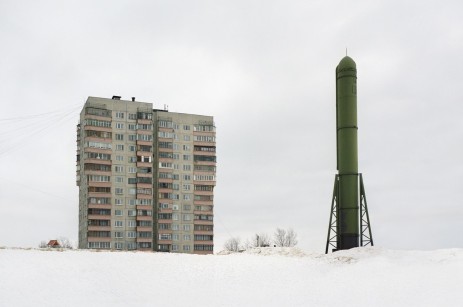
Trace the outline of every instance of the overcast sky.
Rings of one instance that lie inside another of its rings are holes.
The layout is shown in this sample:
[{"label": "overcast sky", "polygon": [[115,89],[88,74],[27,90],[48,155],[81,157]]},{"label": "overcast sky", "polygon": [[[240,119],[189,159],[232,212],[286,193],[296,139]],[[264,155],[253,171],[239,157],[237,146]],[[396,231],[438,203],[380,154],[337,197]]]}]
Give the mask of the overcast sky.
[{"label": "overcast sky", "polygon": [[218,175],[215,202],[215,243],[217,252],[230,236],[239,236],[244,240],[257,232],[272,233],[276,227],[294,228],[299,236],[300,248],[323,251],[325,246],[334,176],[336,172],[335,131],[335,67],[346,52],[357,62],[358,78],[359,171],[363,173],[374,239],[377,246],[401,249],[426,249],[463,247],[461,231],[463,224],[463,1],[308,1],[36,1],[0,0],[0,170],[0,246],[37,246],[39,242],[62,236],[78,240],[78,189],[75,185],[76,126],[79,112],[88,96],[111,98],[115,95],[154,103],[156,109],[168,105],[170,111],[214,116],[217,128]]}]

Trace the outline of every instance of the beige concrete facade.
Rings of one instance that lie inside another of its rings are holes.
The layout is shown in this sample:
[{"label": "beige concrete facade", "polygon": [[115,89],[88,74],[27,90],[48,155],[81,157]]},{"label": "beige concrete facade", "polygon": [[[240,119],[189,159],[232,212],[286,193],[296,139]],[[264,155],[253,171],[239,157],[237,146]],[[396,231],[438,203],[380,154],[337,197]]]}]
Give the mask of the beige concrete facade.
[{"label": "beige concrete facade", "polygon": [[216,156],[215,129],[213,117],[154,110],[151,103],[122,100],[117,97],[110,99],[89,97],[80,115],[80,121],[77,127],[77,184],[79,188],[79,248],[115,249],[122,250],[148,250],[185,253],[208,254],[213,253],[213,192],[216,180]]}]

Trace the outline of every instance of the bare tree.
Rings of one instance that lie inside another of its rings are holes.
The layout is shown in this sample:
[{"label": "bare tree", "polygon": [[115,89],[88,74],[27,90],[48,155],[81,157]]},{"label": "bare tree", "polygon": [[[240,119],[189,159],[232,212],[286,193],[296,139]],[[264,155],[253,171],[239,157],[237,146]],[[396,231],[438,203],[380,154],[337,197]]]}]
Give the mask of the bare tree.
[{"label": "bare tree", "polygon": [[61,248],[64,248],[73,249],[73,245],[71,241],[68,238],[64,237],[59,237],[61,238],[57,238],[59,239],[57,240],[60,245]]},{"label": "bare tree", "polygon": [[281,247],[292,247],[296,245],[297,245],[298,241],[297,240],[297,235],[291,227],[287,230],[277,228],[275,233],[274,234],[274,242],[276,246]]},{"label": "bare tree", "polygon": [[224,245],[225,250],[234,252],[238,252],[240,249],[240,239],[236,237],[233,237],[226,241]]},{"label": "bare tree", "polygon": [[297,233],[291,228],[289,228],[286,233],[285,242],[287,247],[294,247],[298,242],[297,237]]},{"label": "bare tree", "polygon": [[259,233],[261,234],[255,234],[255,235],[250,243],[250,247],[269,247],[270,245],[270,238],[267,234],[263,233]]},{"label": "bare tree", "polygon": [[286,230],[279,228],[277,228],[274,234],[274,242],[277,247],[284,247],[286,242]]}]

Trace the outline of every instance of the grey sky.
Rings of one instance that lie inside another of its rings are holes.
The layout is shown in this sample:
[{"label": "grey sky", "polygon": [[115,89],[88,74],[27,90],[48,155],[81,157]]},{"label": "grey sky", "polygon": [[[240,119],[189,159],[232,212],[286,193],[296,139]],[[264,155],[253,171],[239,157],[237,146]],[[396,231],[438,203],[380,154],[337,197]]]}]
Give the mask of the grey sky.
[{"label": "grey sky", "polygon": [[[0,136],[0,246],[35,246],[41,241],[63,236],[77,240],[78,189],[75,185],[75,129],[79,111],[88,96],[109,97],[116,95],[154,103],[158,109],[168,104],[170,111],[211,115],[215,116],[218,142],[218,180],[215,201],[216,246],[218,251],[230,235],[246,238],[257,232],[272,232],[277,227],[292,227],[298,232],[301,248],[324,250],[335,169],[335,95],[334,71],[346,48],[358,67],[359,167],[364,176],[375,242],[380,247],[417,249],[462,247],[463,151],[463,74],[463,3],[459,1],[84,1],[4,1],[0,1],[0,91],[1,95]],[[3,120],[55,111],[59,112],[21,120]]]}]

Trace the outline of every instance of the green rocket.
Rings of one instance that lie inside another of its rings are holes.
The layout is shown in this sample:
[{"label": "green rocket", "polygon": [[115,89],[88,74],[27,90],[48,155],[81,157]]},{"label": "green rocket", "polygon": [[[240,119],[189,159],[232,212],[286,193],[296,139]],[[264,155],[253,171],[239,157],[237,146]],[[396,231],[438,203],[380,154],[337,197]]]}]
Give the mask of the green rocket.
[{"label": "green rocket", "polygon": [[[357,73],[356,64],[351,57],[345,56],[336,67],[336,131],[337,153],[337,167],[338,173],[335,177],[335,182],[326,250],[327,253],[330,244],[336,250],[348,249],[369,244],[373,245],[365,196],[362,177],[358,172],[357,109]],[[334,232],[334,237],[329,233]]]}]

